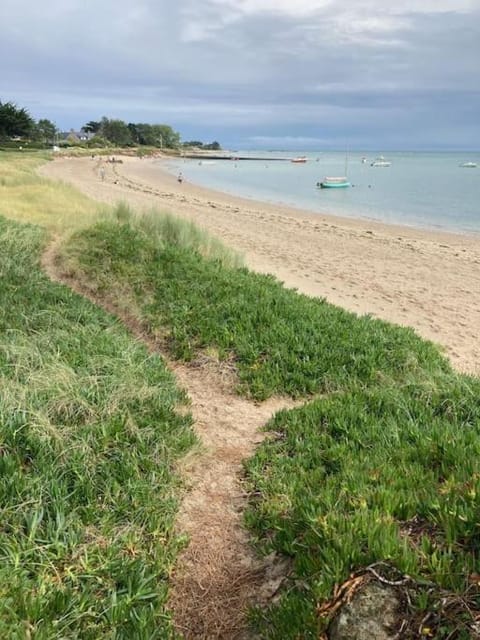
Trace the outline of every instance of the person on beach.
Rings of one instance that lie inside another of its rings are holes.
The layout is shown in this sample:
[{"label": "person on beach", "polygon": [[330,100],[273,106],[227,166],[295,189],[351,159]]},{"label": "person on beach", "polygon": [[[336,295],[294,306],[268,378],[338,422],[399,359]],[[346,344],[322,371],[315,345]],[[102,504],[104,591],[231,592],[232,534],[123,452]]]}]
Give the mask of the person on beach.
[{"label": "person on beach", "polygon": [[180,184],[181,183],[183,182],[183,175],[181,171],[178,175],[177,180]]},{"label": "person on beach", "polygon": [[100,169],[100,176],[102,181],[104,181],[105,177],[105,168],[102,166]]}]

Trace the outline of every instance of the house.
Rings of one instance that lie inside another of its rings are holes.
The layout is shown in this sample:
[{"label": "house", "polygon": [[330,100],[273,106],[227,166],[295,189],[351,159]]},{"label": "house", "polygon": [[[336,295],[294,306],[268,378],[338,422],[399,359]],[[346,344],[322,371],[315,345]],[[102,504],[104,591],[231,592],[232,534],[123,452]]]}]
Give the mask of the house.
[{"label": "house", "polygon": [[60,132],[59,136],[59,140],[64,142],[73,144],[81,142],[87,142],[96,135],[90,132],[86,132],[82,130],[78,131],[72,129],[67,132]]}]

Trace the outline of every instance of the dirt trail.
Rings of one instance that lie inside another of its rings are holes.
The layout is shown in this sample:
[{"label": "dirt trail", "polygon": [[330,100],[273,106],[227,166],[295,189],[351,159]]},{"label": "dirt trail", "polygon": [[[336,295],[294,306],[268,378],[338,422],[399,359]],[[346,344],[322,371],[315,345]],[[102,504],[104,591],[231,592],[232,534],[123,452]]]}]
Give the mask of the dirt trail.
[{"label": "dirt trail", "polygon": [[173,369],[179,382],[188,392],[191,399],[195,428],[205,447],[203,455],[193,457],[185,464],[191,489],[184,499],[178,522],[179,530],[189,532],[190,542],[174,578],[174,589],[172,601],[177,626],[187,638],[249,638],[245,625],[245,609],[248,604],[266,598],[275,591],[282,573],[282,567],[262,565],[251,550],[247,533],[242,525],[242,512],[246,501],[240,481],[242,460],[251,455],[255,446],[263,439],[258,429],[264,425],[274,412],[286,405],[286,401],[274,400],[256,405],[232,394],[218,372],[210,371],[201,366],[196,370],[174,364]]},{"label": "dirt trail", "polygon": [[285,564],[278,561],[261,561],[250,547],[248,535],[242,524],[242,515],[246,499],[241,481],[243,460],[249,456],[264,436],[259,430],[278,409],[294,405],[292,401],[277,398],[258,404],[239,397],[232,391],[233,371],[228,365],[221,366],[204,356],[188,366],[171,361],[158,344],[147,335],[138,321],[117,308],[113,302],[97,299],[79,282],[68,277],[58,265],[56,258],[61,238],[56,238],[47,248],[42,257],[42,267],[51,279],[66,285],[118,317],[153,351],[160,353],[190,398],[195,430],[203,446],[183,460],[182,467],[187,487],[178,518],[177,531],[188,535],[189,543],[179,560],[172,581],[171,605],[177,630],[187,639],[250,639],[245,616],[249,604],[266,602],[277,590],[286,570]]}]

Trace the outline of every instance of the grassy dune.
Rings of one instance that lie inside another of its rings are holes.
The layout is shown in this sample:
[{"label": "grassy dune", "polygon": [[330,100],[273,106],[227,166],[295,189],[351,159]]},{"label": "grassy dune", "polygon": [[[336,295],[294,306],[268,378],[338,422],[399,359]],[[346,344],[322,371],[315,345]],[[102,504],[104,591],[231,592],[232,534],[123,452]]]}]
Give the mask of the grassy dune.
[{"label": "grassy dune", "polygon": [[450,371],[450,367],[434,345],[419,338],[412,329],[395,327],[385,322],[366,317],[361,318],[318,299],[313,299],[284,288],[274,277],[255,274],[237,266],[223,256],[216,258],[214,253],[205,258],[198,244],[179,241],[165,230],[164,218],[154,215],[137,219],[123,210],[118,220],[107,220],[73,235],[66,248],[68,270],[87,280],[102,297],[120,289],[154,332],[162,333],[174,357],[190,360],[200,348],[215,349],[221,358],[232,357],[236,364],[240,391],[256,399],[264,399],[274,394],[283,394],[298,397],[314,393],[338,391],[353,385],[391,384],[436,377]]},{"label": "grassy dune", "polygon": [[[50,233],[61,234],[91,223],[106,212],[67,185],[51,182],[36,175],[35,169],[47,159],[43,154],[0,154],[0,583],[0,637],[5,638],[158,638],[174,637],[166,605],[169,577],[181,541],[173,533],[180,480],[174,472],[175,463],[195,441],[184,406],[187,402],[159,357],[149,354],[117,321],[65,287],[51,283],[39,268],[39,258]],[[23,222],[34,222],[36,226],[7,221],[6,217]]]},{"label": "grassy dune", "polygon": [[[161,335],[174,356],[188,361],[205,348],[237,366],[239,392],[260,400],[276,393],[310,399],[303,407],[279,413],[268,427],[276,435],[265,442],[245,468],[253,497],[246,519],[263,551],[277,550],[293,559],[294,579],[278,605],[253,616],[263,638],[316,638],[328,622],[315,614],[319,603],[331,597],[334,587],[357,569],[384,560],[402,574],[409,574],[419,587],[412,601],[412,612],[437,608],[441,591],[472,596],[471,607],[478,606],[478,589],[473,591],[470,578],[478,568],[480,465],[480,381],[455,374],[436,346],[419,338],[413,331],[366,317],[361,317],[284,288],[276,279],[203,257],[201,252],[163,241],[161,233],[151,233],[155,220],[149,220],[148,231],[127,213],[119,220],[106,221],[75,234],[65,250],[67,268],[94,287],[98,296],[109,296],[118,289],[153,334]],[[440,610],[431,624],[439,637],[470,637],[464,618],[446,622]],[[413,526],[420,533],[413,537],[406,533]]]}]

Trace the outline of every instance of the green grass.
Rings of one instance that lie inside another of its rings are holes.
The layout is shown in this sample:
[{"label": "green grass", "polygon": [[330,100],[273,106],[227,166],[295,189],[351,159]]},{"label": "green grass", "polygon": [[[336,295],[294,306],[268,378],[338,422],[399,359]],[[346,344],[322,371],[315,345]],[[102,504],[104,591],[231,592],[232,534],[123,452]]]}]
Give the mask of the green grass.
[{"label": "green grass", "polygon": [[187,402],[159,357],[150,354],[114,319],[63,286],[51,283],[39,268],[38,261],[46,236],[40,228],[0,220],[0,638],[59,638],[173,638],[171,622],[165,606],[169,577],[180,541],[172,532],[177,507],[178,479],[174,471],[176,460],[192,446],[191,418],[178,409]]},{"label": "green grass", "polygon": [[434,345],[419,338],[412,329],[395,327],[385,322],[355,315],[320,300],[307,297],[285,288],[274,277],[255,274],[209,255],[207,260],[198,248],[165,237],[162,228],[157,236],[149,228],[130,220],[107,220],[72,236],[67,248],[66,270],[88,281],[102,296],[118,290],[138,309],[142,319],[152,331],[163,335],[172,354],[179,359],[190,360],[201,349],[215,349],[221,358],[234,359],[237,368],[240,391],[256,399],[264,399],[277,393],[297,397],[343,389],[350,386],[397,382],[434,377],[450,370],[447,362]]},{"label": "green grass", "polygon": [[[266,553],[274,549],[294,558],[294,573],[301,587],[292,586],[279,607],[267,616],[258,614],[265,637],[294,638],[305,628],[318,633],[323,622],[314,616],[316,604],[330,597],[335,584],[345,581],[352,571],[382,560],[389,562],[401,572],[459,594],[467,590],[469,574],[478,571],[480,473],[480,380],[452,376],[437,388],[412,387],[399,390],[383,388],[349,392],[315,401],[297,409],[278,414],[269,425],[275,436],[262,445],[246,467],[253,498],[246,518]],[[424,534],[416,541],[401,533],[414,517],[421,521]],[[292,620],[292,610],[298,613]]]}]

